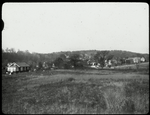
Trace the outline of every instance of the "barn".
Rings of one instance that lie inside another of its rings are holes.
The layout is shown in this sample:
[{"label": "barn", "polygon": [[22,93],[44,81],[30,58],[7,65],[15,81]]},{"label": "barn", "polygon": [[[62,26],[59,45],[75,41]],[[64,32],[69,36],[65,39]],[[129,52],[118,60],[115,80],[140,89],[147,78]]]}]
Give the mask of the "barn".
[{"label": "barn", "polygon": [[12,63],[8,63],[7,66],[7,72],[13,73],[16,72],[14,73],[21,72],[29,71],[30,67],[29,65],[24,62],[14,62]]}]

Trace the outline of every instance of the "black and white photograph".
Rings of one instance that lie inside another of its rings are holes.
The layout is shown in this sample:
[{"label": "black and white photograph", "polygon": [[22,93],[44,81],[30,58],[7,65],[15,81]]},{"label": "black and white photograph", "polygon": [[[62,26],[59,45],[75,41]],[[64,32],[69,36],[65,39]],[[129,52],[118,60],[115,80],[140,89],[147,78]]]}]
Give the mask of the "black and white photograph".
[{"label": "black and white photograph", "polygon": [[149,5],[145,2],[40,2],[7,2],[2,5],[2,11],[1,13],[3,25],[2,32],[2,83],[2,112],[5,114],[148,114],[149,110]]}]

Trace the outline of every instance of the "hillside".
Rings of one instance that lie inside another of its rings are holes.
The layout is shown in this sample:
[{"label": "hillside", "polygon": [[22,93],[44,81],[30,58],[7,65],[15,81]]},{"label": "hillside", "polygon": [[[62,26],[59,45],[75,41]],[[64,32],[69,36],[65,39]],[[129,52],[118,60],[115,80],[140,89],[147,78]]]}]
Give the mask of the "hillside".
[{"label": "hillside", "polygon": [[[149,59],[149,54],[145,54],[133,52],[120,50],[106,50],[109,51],[109,55],[113,55],[115,59],[116,58],[121,58],[136,57],[145,57],[148,61]],[[101,51],[99,50],[82,50],[80,51],[75,51],[69,52],[71,51],[61,52],[55,52],[55,54],[63,54],[61,53],[68,54],[76,53],[79,54],[85,54],[89,55],[93,57],[96,53],[97,51]]]},{"label": "hillside", "polygon": [[[45,54],[39,53],[31,53],[26,51],[22,51],[14,52],[12,51],[10,52],[2,50],[2,64],[3,66],[7,64],[9,62],[22,62],[22,61],[34,66],[40,63],[45,61],[46,62],[50,64],[51,63],[62,54],[64,54],[68,56],[71,56],[73,54],[79,54],[84,57],[85,55],[89,57],[93,58],[97,51],[100,51],[98,50],[89,50],[73,51],[64,51],[49,53]],[[136,56],[139,57],[143,57],[147,60],[145,61],[149,61],[149,54],[144,54],[132,52],[119,50],[111,50],[108,55],[113,55],[115,59],[119,58],[136,57]]]}]

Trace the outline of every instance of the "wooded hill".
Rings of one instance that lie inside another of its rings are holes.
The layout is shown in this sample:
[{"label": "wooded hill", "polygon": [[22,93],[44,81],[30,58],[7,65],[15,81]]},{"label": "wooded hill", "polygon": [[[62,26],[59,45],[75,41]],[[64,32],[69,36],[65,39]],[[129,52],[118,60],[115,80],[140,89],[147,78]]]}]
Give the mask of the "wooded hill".
[{"label": "wooded hill", "polygon": [[[85,56],[86,54],[86,56],[91,58],[92,60],[94,56],[99,50],[89,50],[73,51],[65,51],[49,53],[45,54],[46,53],[41,54],[43,53],[31,53],[27,51],[17,51],[17,52],[12,49],[14,48],[8,49],[7,47],[7,50],[3,50],[2,48],[2,66],[6,66],[7,63],[12,62],[25,62],[29,64],[30,66],[35,67],[37,64],[40,65],[44,62],[46,62],[50,67],[54,61],[58,58],[63,55],[69,56],[69,57],[74,54],[78,54],[78,55],[82,56],[83,59]],[[106,50],[109,51],[109,55],[113,55],[114,60],[115,59],[118,59],[132,57],[143,57],[147,60],[145,61],[149,61],[149,54],[144,54],[127,51],[117,50]]]}]

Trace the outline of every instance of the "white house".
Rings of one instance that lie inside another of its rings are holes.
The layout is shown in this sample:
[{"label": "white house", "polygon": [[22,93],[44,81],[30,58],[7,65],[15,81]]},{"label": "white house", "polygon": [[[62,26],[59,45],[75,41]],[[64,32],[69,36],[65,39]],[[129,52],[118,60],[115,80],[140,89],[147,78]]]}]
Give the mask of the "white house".
[{"label": "white house", "polygon": [[91,61],[91,66],[89,67],[93,68],[97,68],[100,67],[100,63],[92,62]]},{"label": "white house", "polygon": [[110,59],[108,62],[108,66],[111,66],[112,64]]},{"label": "white house", "polygon": [[145,58],[143,56],[141,59],[141,62],[145,62]]},{"label": "white house", "polygon": [[14,73],[14,72],[18,72],[29,71],[30,68],[29,65],[23,62],[15,62],[17,63],[14,62],[12,63],[8,63],[7,66],[7,72]]}]

